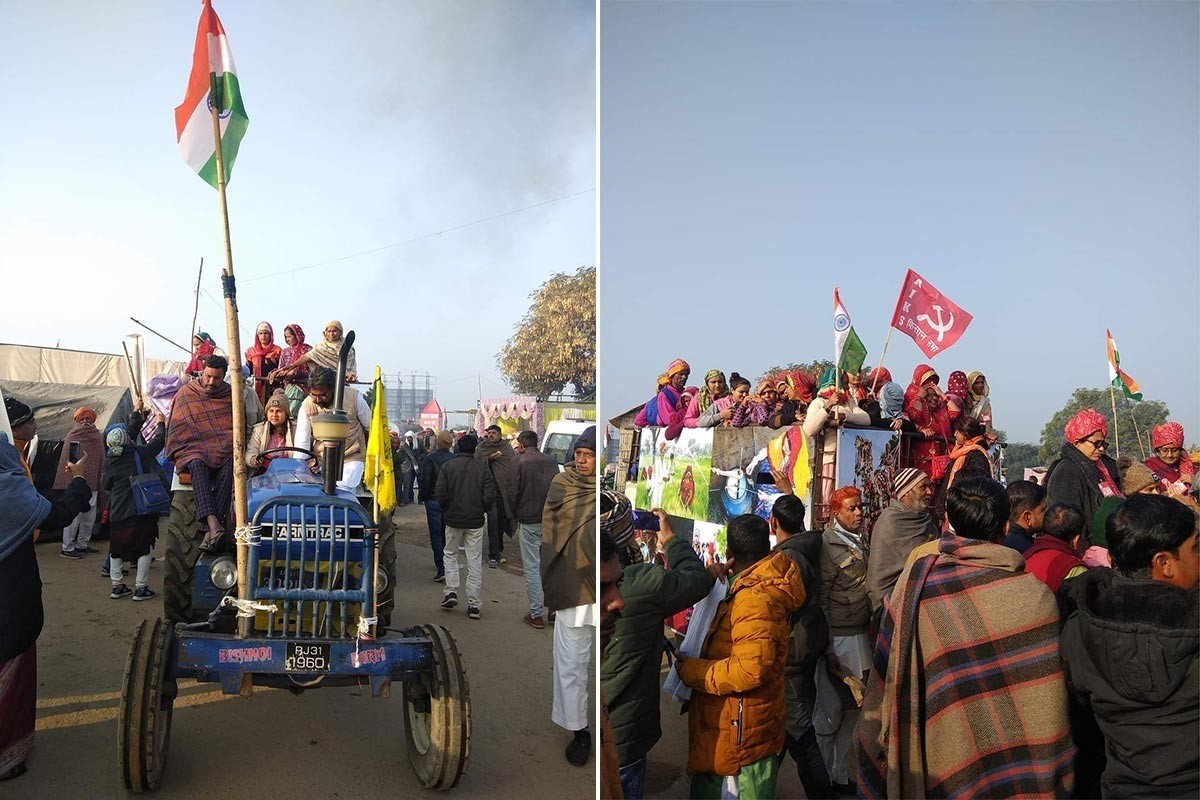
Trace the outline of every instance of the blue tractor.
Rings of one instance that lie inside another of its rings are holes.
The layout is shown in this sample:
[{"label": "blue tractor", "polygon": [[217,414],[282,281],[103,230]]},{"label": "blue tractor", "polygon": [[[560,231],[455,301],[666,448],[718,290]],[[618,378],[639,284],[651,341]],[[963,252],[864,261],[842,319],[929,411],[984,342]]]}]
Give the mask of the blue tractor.
[{"label": "blue tractor", "polygon": [[233,552],[198,553],[199,530],[189,519],[190,492],[176,491],[169,539],[165,597],[187,602],[166,603],[167,618],[142,621],[131,645],[124,675],[118,722],[118,762],[124,786],[135,793],[158,788],[167,759],[173,705],[180,679],[219,683],[224,693],[250,697],[254,686],[285,688],[297,694],[313,688],[370,685],[373,697],[389,697],[392,681],[402,681],[406,738],[411,764],[425,787],[442,790],[454,787],[468,768],[472,708],[464,666],[453,636],[440,625],[391,627],[395,551],[390,520],[377,525],[370,510],[352,493],[336,487],[334,476],[340,474],[345,416],[341,411],[344,384],[339,380],[333,413],[320,415],[331,434],[322,437],[324,478],[313,476],[306,459],[281,456],[317,456],[293,447],[272,460],[266,473],[248,482],[248,521]]}]

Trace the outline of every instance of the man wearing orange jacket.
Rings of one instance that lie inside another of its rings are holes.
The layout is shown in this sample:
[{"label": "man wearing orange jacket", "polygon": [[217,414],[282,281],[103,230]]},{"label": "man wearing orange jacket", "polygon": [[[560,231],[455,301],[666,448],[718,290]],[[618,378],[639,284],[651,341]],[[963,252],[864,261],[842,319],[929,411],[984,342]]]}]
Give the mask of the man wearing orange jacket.
[{"label": "man wearing orange jacket", "polygon": [[768,525],[763,519],[749,514],[737,517],[727,526],[727,567],[733,579],[726,598],[720,603],[700,658],[677,657],[677,671],[683,683],[694,690],[689,703],[689,764],[692,798],[721,798],[723,784],[732,783],[739,797],[773,798],[780,755],[784,742],[786,715],[784,676],[791,616],[805,601],[804,583],[794,561],[783,552],[771,550]]}]

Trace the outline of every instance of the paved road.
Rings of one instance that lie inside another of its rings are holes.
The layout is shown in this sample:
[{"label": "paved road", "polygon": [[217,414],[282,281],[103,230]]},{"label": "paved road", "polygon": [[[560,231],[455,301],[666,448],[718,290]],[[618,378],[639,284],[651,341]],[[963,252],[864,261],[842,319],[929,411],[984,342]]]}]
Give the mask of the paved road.
[{"label": "paved road", "polygon": [[[251,700],[223,696],[213,685],[183,682],[175,709],[169,757],[159,797],[287,798],[358,798],[426,794],[410,769],[405,748],[399,686],[384,700],[355,689],[315,690],[296,697],[284,690],[256,689]],[[452,630],[466,663],[474,706],[470,769],[449,797],[594,798],[595,760],[582,769],[568,765],[562,753],[569,735],[550,722],[553,628],[538,632],[519,621],[526,608],[517,547],[510,542],[509,563],[495,570],[485,568],[483,620],[469,621],[462,604],[453,613],[440,609],[441,587],[435,583],[422,506],[397,509],[399,577],[396,624],[436,621]],[[36,745],[27,776],[0,786],[0,797],[15,800],[61,796],[126,799],[116,764],[116,718],[122,672],[132,635],[141,619],[161,614],[161,601],[138,603],[108,599],[109,581],[98,574],[101,555],[74,562],[59,558],[56,544],[39,545],[47,623],[39,642],[39,689]],[[157,563],[151,573],[151,587],[160,590],[163,570]]]}]

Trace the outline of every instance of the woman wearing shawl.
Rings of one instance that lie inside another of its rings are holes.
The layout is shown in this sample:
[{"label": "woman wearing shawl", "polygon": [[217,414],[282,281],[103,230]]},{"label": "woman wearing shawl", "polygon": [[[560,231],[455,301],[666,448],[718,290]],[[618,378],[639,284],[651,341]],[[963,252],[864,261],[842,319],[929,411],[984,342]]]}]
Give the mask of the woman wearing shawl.
[{"label": "woman wearing shawl", "polygon": [[[342,324],[339,320],[331,320],[326,325],[323,332],[323,339],[308,351],[297,357],[285,374],[294,380],[297,372],[309,364],[314,364],[336,371],[339,364],[339,357],[344,331]],[[352,382],[357,380],[356,350],[351,346],[348,355],[345,380]]]},{"label": "woman wearing shawl", "polygon": [[984,373],[977,370],[969,372],[966,377],[969,393],[967,399],[966,413],[983,424],[990,438],[993,432],[992,423],[992,411],[990,401],[990,391]]},{"label": "woman wearing shawl", "polygon": [[1151,433],[1151,444],[1155,455],[1145,461],[1145,465],[1158,476],[1158,487],[1161,494],[1177,497],[1188,493],[1194,481],[1195,469],[1184,449],[1184,429],[1178,422],[1169,422],[1153,427]]},{"label": "woman wearing shawl", "polygon": [[690,375],[690,366],[682,359],[675,359],[668,367],[666,372],[659,376],[657,383],[658,387],[655,395],[636,416],[634,425],[638,427],[658,426],[667,427],[674,423],[681,422],[685,410],[681,404],[681,397]]},{"label": "woman wearing shawl", "polygon": [[[940,490],[941,496],[936,507],[944,508],[947,494],[956,481],[975,477],[991,479],[993,472],[993,466],[986,450],[986,433],[981,422],[969,416],[961,416],[954,425],[954,445],[949,454],[951,465],[946,482]],[[948,521],[944,520],[942,530],[948,532]]]},{"label": "woman wearing shawl", "polygon": [[543,539],[541,551],[541,568],[545,607],[556,615],[554,637],[554,678],[552,722],[574,734],[565,751],[567,761],[576,766],[584,766],[591,748],[591,736],[588,727],[588,670],[599,617],[595,579],[596,561],[596,427],[590,426],[577,438],[574,452],[575,458],[550,484],[543,512]]},{"label": "woman wearing shawl", "polygon": [[835,387],[835,375],[833,367],[824,371],[816,398],[808,407],[802,428],[805,435],[815,442],[821,441],[821,462],[815,469],[822,477],[819,484],[823,492],[822,503],[826,504],[836,484],[835,466],[838,428],[843,424],[865,427],[870,425],[870,416],[859,407],[856,399],[850,392]]},{"label": "woman wearing shawl", "polygon": [[720,422],[718,421],[708,425],[700,424],[700,416],[711,407],[713,402],[727,396],[728,389],[724,373],[716,369],[706,372],[704,384],[699,390],[693,401],[689,403],[685,412],[683,425],[690,428],[703,427],[712,427]]},{"label": "woman wearing shawl", "polygon": [[263,321],[256,328],[254,344],[245,351],[246,364],[254,381],[254,388],[260,403],[265,404],[266,400],[273,392],[276,385],[271,377],[279,367],[282,353],[281,348],[274,343],[273,329],[269,322]]},{"label": "woman wearing shawl", "polygon": [[193,376],[198,375],[203,369],[208,357],[214,354],[216,350],[216,343],[209,334],[202,331],[192,337],[193,355],[186,368],[185,373]]},{"label": "woman wearing shawl", "polygon": [[947,383],[946,395],[948,402],[952,402],[959,410],[959,414],[966,409],[969,392],[966,373],[959,370],[950,373]]},{"label": "woman wearing shawl", "polygon": [[[165,445],[166,427],[162,414],[156,414],[156,435],[144,445],[134,445],[127,431],[141,431],[145,416],[144,411],[134,411],[126,426],[112,426],[106,435],[107,452],[104,456],[102,486],[109,498],[110,552],[109,575],[112,586],[110,599],[120,599],[132,595],[132,601],[148,601],[157,595],[148,587],[151,552],[158,534],[158,514],[138,515],[130,481],[139,474],[139,461],[142,474],[157,469],[156,457]],[[124,584],[124,566],[136,562],[135,591]]]},{"label": "woman wearing shawl", "polygon": [[[53,490],[62,491],[73,481],[72,474],[67,468],[71,443],[78,443],[81,457],[77,459],[82,469],[82,474],[89,486],[99,489],[105,449],[102,434],[95,426],[97,412],[89,407],[80,407],[74,412],[73,417],[75,424],[64,439]],[[94,529],[97,513],[98,491],[93,491],[89,508],[75,518],[62,532],[62,556],[68,558],[79,558],[99,551],[89,546]]]},{"label": "woman wearing shawl", "polygon": [[291,373],[291,369],[302,356],[312,350],[312,346],[306,344],[304,330],[297,324],[293,323],[285,326],[284,333],[285,342],[288,346],[282,349],[278,369],[270,375],[270,380],[283,386],[289,402],[289,414],[292,419],[296,419],[301,405],[307,393],[308,369],[305,365]]},{"label": "woman wearing shawl", "polygon": [[1044,483],[1047,494],[1047,505],[1058,503],[1070,503],[1082,509],[1086,530],[1091,530],[1094,516],[1104,498],[1124,496],[1118,483],[1120,476],[1117,461],[1106,455],[1108,426],[1106,419],[1094,409],[1084,409],[1076,414],[1065,426],[1066,441],[1062,447],[1059,458],[1049,466]]},{"label": "woman wearing shawl", "polygon": [[746,401],[749,396],[751,384],[747,379],[733,371],[729,380],[730,389],[729,393],[715,400],[701,415],[698,421],[698,427],[744,427],[750,425],[762,425],[766,420],[766,409],[758,405],[750,406]]},{"label": "woman wearing shawl", "polygon": [[44,622],[40,577],[34,546],[35,531],[42,525],[49,529],[66,527],[82,511],[88,508],[93,491],[82,476],[81,464],[68,463],[67,468],[74,476],[58,502],[52,503],[37,493],[25,469],[20,453],[4,434],[0,434],[0,781],[21,777],[27,770],[25,762],[33,748],[37,684],[36,643]]},{"label": "woman wearing shawl", "polygon": [[949,443],[952,439],[952,425],[959,415],[946,396],[938,386],[939,375],[930,365],[922,364],[914,370],[912,382],[905,391],[903,408],[905,416],[916,426],[922,438],[913,441],[910,449],[912,466],[925,471],[935,482],[942,478],[946,464],[939,461],[935,470],[935,457],[944,456]]},{"label": "woman wearing shawl", "polygon": [[280,448],[291,447],[294,443],[296,422],[290,418],[289,402],[282,389],[277,389],[266,403],[266,420],[255,425],[248,440],[245,455],[246,465],[253,471],[251,476],[263,474],[273,458],[286,457],[307,458],[301,453],[276,453],[264,456],[263,452]]}]

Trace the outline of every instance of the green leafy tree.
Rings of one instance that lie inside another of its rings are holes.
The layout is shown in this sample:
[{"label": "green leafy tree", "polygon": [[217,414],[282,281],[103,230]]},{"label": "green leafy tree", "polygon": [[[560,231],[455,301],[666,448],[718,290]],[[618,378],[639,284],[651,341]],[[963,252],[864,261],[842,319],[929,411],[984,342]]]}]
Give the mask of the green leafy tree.
[{"label": "green leafy tree", "polygon": [[1116,443],[1119,435],[1121,455],[1141,461],[1142,455],[1134,425],[1141,434],[1141,441],[1147,457],[1151,455],[1149,435],[1153,426],[1165,423],[1169,416],[1169,409],[1163,402],[1148,400],[1137,402],[1118,397],[1116,404],[1118,422],[1114,433],[1111,397],[1108,389],[1079,388],[1075,390],[1067,404],[1054,415],[1043,429],[1038,452],[1038,463],[1048,465],[1057,458],[1066,439],[1064,429],[1068,421],[1081,410],[1088,408],[1094,409],[1107,419],[1109,426],[1110,455],[1116,456]]},{"label": "green leafy tree", "polygon": [[1005,451],[1005,478],[1009,482],[1023,479],[1025,468],[1040,466],[1044,465],[1038,458],[1039,448],[1037,444],[1018,442],[1009,443]]},{"label": "green leafy tree", "polygon": [[498,367],[515,391],[545,399],[571,385],[579,396],[594,396],[596,383],[596,270],[594,266],[584,266],[572,273],[556,273],[531,294],[532,304],[497,358]]}]

